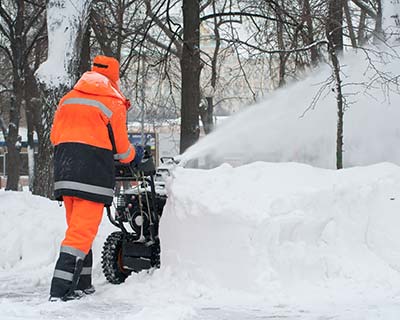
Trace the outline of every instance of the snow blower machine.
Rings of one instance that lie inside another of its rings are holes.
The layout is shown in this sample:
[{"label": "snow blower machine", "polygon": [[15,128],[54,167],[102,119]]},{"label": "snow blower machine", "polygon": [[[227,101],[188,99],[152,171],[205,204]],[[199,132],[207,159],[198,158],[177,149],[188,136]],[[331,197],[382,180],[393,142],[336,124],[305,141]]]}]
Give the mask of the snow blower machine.
[{"label": "snow blower machine", "polygon": [[103,246],[102,257],[102,269],[107,280],[113,284],[120,284],[133,272],[138,272],[160,267],[160,256],[159,221],[166,201],[165,186],[163,182],[157,183],[156,179],[165,173],[157,173],[150,148],[146,146],[143,159],[140,164],[136,166],[116,164],[116,187],[114,191],[115,198],[114,203],[115,211],[111,213],[111,208],[107,206],[107,214],[110,222],[120,230],[112,233],[108,236]]}]

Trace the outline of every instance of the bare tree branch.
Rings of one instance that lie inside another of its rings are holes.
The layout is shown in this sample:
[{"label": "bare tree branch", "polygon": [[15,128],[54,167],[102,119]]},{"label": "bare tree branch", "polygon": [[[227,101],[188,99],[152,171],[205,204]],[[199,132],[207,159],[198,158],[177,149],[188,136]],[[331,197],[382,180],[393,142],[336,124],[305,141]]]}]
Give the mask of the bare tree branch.
[{"label": "bare tree branch", "polygon": [[11,62],[13,61],[11,52],[10,52],[8,48],[2,45],[0,45],[0,49],[4,51],[8,57]]},{"label": "bare tree branch", "polygon": [[168,28],[166,23],[161,20],[157,15],[156,13],[153,13],[151,6],[151,2],[148,0],[144,0],[145,4],[146,4],[147,12],[148,15],[152,20],[165,34],[174,44],[177,50],[177,51],[181,52],[182,50],[182,42],[177,40],[177,31],[174,31]]},{"label": "bare tree branch", "polygon": [[[239,16],[243,17],[260,18],[267,20],[278,22],[284,22],[280,19],[279,19],[260,14],[241,12],[224,12],[220,13],[214,13],[206,15],[200,18],[201,21],[205,21],[210,19],[214,19],[216,17],[224,17]],[[288,25],[295,26],[299,25],[289,22],[285,21],[284,23]]]},{"label": "bare tree branch", "polygon": [[323,39],[318,41],[316,41],[306,46],[299,48],[294,48],[286,50],[269,50],[261,48],[258,46],[248,43],[250,42],[243,41],[239,39],[231,39],[221,38],[221,40],[222,40],[229,43],[234,43],[232,44],[238,43],[244,46],[246,46],[264,53],[272,54],[293,53],[300,52],[304,52],[309,50],[314,47],[315,47],[328,44],[328,40],[327,39]]},{"label": "bare tree branch", "polygon": [[12,29],[13,25],[13,21],[12,19],[5,9],[4,10],[2,3],[0,6],[0,17],[2,17],[6,23],[9,29]]},{"label": "bare tree branch", "polygon": [[377,15],[377,14],[374,9],[370,7],[367,3],[362,0],[352,0],[352,2],[358,6],[358,7],[362,9],[371,17],[375,19],[376,19]]}]

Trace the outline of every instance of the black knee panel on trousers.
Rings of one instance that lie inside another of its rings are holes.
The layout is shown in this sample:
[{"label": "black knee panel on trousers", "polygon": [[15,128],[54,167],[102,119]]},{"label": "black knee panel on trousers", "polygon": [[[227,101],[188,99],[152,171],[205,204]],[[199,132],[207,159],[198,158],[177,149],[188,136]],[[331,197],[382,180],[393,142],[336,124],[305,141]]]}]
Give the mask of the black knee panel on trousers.
[{"label": "black knee panel on trousers", "polygon": [[79,290],[84,290],[90,288],[92,285],[92,273],[93,257],[92,250],[90,250],[86,256],[83,262],[83,266],[77,286],[78,291]]},{"label": "black knee panel on trousers", "polygon": [[69,253],[61,252],[58,258],[55,269],[51,284],[50,293],[50,297],[57,297],[64,298],[68,293],[73,292],[76,288],[79,277],[83,267],[83,261],[81,258]]}]

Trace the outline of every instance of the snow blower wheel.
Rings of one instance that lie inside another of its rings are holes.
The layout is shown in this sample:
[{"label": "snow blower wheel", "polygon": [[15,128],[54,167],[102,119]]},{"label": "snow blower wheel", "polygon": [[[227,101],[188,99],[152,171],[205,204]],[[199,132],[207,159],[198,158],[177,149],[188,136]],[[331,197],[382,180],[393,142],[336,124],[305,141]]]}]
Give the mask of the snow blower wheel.
[{"label": "snow blower wheel", "polygon": [[104,244],[102,254],[102,269],[107,280],[113,284],[121,284],[132,272],[136,273],[160,267],[160,253],[159,222],[166,199],[166,195],[160,192],[160,188],[156,190],[155,180],[156,172],[150,149],[148,147],[141,163],[134,166],[116,163],[116,179],[117,185],[114,191],[115,200],[114,205],[115,209],[112,213],[110,206],[106,207],[108,217],[111,223],[121,230],[110,234]]},{"label": "snow blower wheel", "polygon": [[122,232],[118,231],[110,234],[107,238],[103,246],[102,257],[102,269],[105,276],[108,281],[113,284],[120,284],[124,282],[126,278],[130,275],[132,271],[124,269],[122,262],[122,245],[124,236]]}]

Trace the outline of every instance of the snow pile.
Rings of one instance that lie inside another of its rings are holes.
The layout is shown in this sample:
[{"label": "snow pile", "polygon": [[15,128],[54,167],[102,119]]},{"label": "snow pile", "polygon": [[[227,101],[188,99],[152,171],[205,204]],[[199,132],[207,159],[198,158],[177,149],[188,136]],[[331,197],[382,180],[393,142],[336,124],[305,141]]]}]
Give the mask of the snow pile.
[{"label": "snow pile", "polygon": [[[320,94],[319,100],[315,107],[310,109],[311,104],[326,80],[331,76],[330,66],[324,66],[314,75],[273,93],[265,100],[236,115],[222,124],[215,132],[205,137],[183,155],[183,164],[197,159],[200,166],[215,166],[225,162],[240,164],[258,161],[285,162],[292,161],[305,163],[324,168],[336,168],[336,137],[337,111],[334,84],[329,85]],[[397,90],[396,81],[386,82],[380,76],[396,79],[400,71],[400,62],[395,51],[387,52],[378,57],[371,51],[361,51],[357,53],[346,53],[345,58],[341,60],[343,87],[347,105],[344,117],[344,167],[364,165],[388,161],[400,164],[400,148],[393,147],[400,145],[400,95],[392,90]],[[381,72],[379,76],[369,63],[367,53],[373,64]]]},{"label": "snow pile", "polygon": [[[12,192],[0,190],[0,233],[1,237],[0,244],[0,270],[4,275],[15,272],[22,272],[22,279],[36,285],[49,285],[54,268],[54,265],[59,253],[60,245],[65,233],[66,227],[64,208],[59,206],[57,202],[53,201],[37,196],[33,196],[27,192]],[[104,233],[94,242],[94,251],[98,256],[101,251],[102,242],[104,241]],[[110,227],[104,231],[106,234],[110,231]]]},{"label": "snow pile", "polygon": [[211,170],[177,169],[170,184],[170,195],[161,222],[162,260],[163,268],[170,268],[207,287],[210,301],[224,301],[228,296],[238,294],[235,304],[243,303],[247,296],[264,303],[309,303],[314,305],[351,301],[355,304],[373,304],[391,301],[400,295],[400,243],[398,230],[400,223],[400,167],[388,163],[339,171],[314,168],[307,165],[292,163],[259,163],[236,168],[227,165]]},{"label": "snow pile", "polygon": [[3,189],[0,193],[0,221],[1,219],[0,230],[1,237],[0,246],[0,269],[6,270],[11,269],[17,270],[22,269],[34,269],[53,264],[63,235],[63,223],[64,217],[60,214],[61,208],[58,208],[57,202],[51,202],[47,199],[33,196],[26,192],[4,192]]},{"label": "snow pile", "polygon": [[0,313],[4,319],[15,319],[28,316],[32,319],[71,319],[85,316],[95,319],[127,319],[252,319],[263,316],[314,319],[324,316],[336,316],[340,319],[398,319],[400,294],[400,241],[398,235],[400,220],[400,167],[387,163],[338,171],[318,168],[296,163],[274,163],[259,162],[236,168],[226,165],[210,170],[176,168],[168,186],[169,198],[161,220],[162,268],[153,272],[131,275],[123,285],[115,286],[107,283],[102,274],[100,263],[101,248],[105,239],[115,228],[104,218],[94,245],[94,283],[97,289],[96,295],[62,307],[46,303],[50,282],[60,243],[65,231],[64,210],[54,202],[28,194],[0,191],[0,252]]}]

